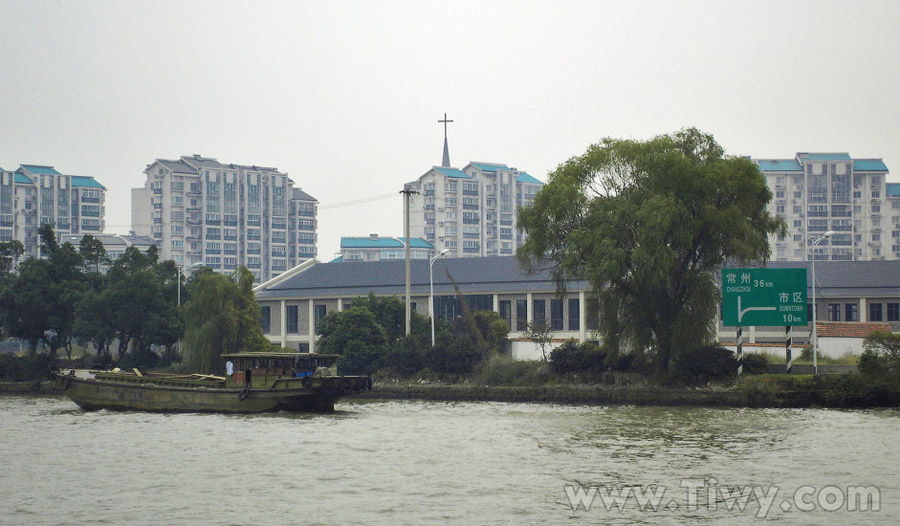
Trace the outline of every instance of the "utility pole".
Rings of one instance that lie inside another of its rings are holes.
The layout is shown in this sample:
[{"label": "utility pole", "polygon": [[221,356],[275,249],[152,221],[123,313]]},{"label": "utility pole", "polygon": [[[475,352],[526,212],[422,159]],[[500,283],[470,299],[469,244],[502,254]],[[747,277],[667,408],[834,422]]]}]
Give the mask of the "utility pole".
[{"label": "utility pole", "polygon": [[411,196],[420,192],[408,189],[404,189],[400,193],[405,195],[405,212],[404,216],[405,244],[405,334],[409,335],[411,331],[411,295],[410,291],[411,287],[410,283],[411,269],[410,236],[410,204]]}]

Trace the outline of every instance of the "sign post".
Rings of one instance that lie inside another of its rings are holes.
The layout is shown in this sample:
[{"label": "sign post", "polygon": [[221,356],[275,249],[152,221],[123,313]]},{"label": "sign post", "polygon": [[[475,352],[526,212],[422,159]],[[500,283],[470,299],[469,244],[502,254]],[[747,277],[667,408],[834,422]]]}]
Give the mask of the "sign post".
[{"label": "sign post", "polygon": [[786,330],[786,367],[789,372],[792,364],[790,347],[791,338],[790,327],[808,325],[807,300],[807,282],[806,269],[732,268],[722,268],[722,317],[723,325],[737,327],[737,350],[738,374],[742,374],[742,326],[784,326]]}]

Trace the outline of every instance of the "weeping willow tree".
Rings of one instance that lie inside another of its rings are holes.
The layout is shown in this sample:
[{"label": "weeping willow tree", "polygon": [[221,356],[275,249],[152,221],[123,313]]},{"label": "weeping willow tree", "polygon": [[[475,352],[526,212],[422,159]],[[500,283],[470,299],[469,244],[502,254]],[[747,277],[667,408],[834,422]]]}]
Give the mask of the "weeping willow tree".
[{"label": "weeping willow tree", "polygon": [[220,373],[224,369],[223,353],[265,351],[271,346],[263,334],[260,320],[261,314],[252,290],[253,274],[242,266],[231,276],[218,274],[208,270],[197,274],[189,286],[189,300],[185,307],[185,364],[190,371]]},{"label": "weeping willow tree", "polygon": [[606,343],[653,350],[663,371],[671,360],[700,346],[714,335],[713,321],[719,300],[713,273],[729,257],[739,261],[766,260],[769,254],[768,235],[785,232],[784,222],[765,209],[772,195],[757,167],[749,159],[727,156],[712,136],[691,128],[645,141],[606,139],[555,169],[531,206],[519,212],[519,226],[529,237],[517,252],[518,259],[528,270],[549,265],[562,291],[569,276],[588,280],[599,305],[600,333]]}]

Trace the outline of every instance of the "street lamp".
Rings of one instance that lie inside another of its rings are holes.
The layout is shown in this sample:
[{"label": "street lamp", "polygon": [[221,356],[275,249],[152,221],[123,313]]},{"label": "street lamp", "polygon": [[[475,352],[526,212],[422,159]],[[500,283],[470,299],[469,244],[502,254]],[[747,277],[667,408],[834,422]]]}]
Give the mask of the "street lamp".
[{"label": "street lamp", "polygon": [[181,288],[182,278],[185,271],[193,270],[202,266],[202,263],[198,262],[186,267],[179,266],[181,265],[176,265],[178,277],[177,292],[177,305],[180,306],[181,304]]},{"label": "street lamp", "polygon": [[835,234],[835,231],[828,231],[820,236],[812,240],[811,245],[813,247],[812,254],[812,269],[811,267],[813,285],[812,290],[812,351],[814,374],[817,374],[817,348],[818,342],[817,338],[816,317],[816,280],[815,263],[816,259],[815,248],[819,243]]},{"label": "street lamp", "polygon": [[431,257],[429,266],[430,276],[430,297],[429,306],[431,321],[431,338],[432,348],[435,344],[435,334],[434,311],[433,275],[433,265],[436,260],[449,252],[449,249],[444,249],[437,254]]}]

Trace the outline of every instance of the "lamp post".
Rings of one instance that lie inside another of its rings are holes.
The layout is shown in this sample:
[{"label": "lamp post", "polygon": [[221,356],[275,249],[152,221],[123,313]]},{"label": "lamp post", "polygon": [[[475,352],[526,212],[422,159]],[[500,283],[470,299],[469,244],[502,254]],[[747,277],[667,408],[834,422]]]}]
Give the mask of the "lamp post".
[{"label": "lamp post", "polygon": [[430,276],[430,293],[429,306],[431,322],[431,338],[432,348],[435,344],[435,334],[434,311],[434,306],[433,302],[434,298],[433,287],[433,263],[439,258],[449,252],[449,249],[444,249],[430,258],[429,270]]},{"label": "lamp post", "polygon": [[186,267],[183,267],[179,265],[176,265],[178,277],[177,290],[177,305],[180,306],[181,304],[181,288],[182,278],[185,271],[189,271],[200,267],[203,264],[198,262]]},{"label": "lamp post", "polygon": [[812,290],[812,351],[814,374],[817,374],[817,348],[818,342],[817,338],[816,317],[816,281],[815,262],[816,260],[815,247],[824,240],[830,238],[836,231],[828,231],[820,236],[812,240],[811,245],[813,247],[812,256],[812,264],[811,268],[813,285]]}]

